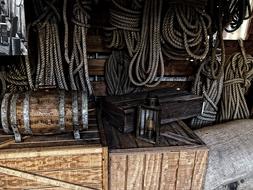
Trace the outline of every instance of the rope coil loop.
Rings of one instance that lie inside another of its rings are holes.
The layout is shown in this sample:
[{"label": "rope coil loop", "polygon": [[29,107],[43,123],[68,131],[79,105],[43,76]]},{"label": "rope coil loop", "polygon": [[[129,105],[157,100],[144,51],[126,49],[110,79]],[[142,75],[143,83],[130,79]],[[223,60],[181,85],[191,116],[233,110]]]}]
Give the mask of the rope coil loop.
[{"label": "rope coil loop", "polygon": [[224,84],[221,102],[220,113],[220,121],[224,121],[249,118],[250,114],[245,98],[245,94],[247,93],[249,88],[251,84],[251,80],[253,79],[253,56],[246,54],[243,44],[242,39],[239,42],[241,48],[241,52],[236,53],[229,58],[226,63],[225,73]]}]

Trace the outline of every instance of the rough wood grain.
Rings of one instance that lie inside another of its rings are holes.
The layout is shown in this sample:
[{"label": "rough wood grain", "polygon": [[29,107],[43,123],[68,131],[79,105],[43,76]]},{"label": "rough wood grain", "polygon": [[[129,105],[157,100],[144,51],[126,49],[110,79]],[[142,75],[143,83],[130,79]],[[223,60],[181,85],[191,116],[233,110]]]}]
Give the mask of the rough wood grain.
[{"label": "rough wood grain", "polygon": [[[59,92],[56,90],[40,90],[38,91],[30,93],[29,108],[29,119],[30,127],[32,130],[33,134],[60,133],[59,118]],[[73,131],[72,95],[73,94],[65,92],[64,105],[64,114],[65,132],[69,131]],[[16,110],[17,114],[17,123],[20,133],[23,134],[25,133],[24,120],[24,100],[25,94],[20,94],[17,100]],[[79,122],[82,126],[81,117],[82,119],[81,110],[81,100],[80,98],[81,94],[78,94],[78,106],[79,110],[78,112]]]},{"label": "rough wood grain", "polygon": [[[0,166],[16,171],[22,171],[20,172],[31,174],[30,176],[24,178],[7,175],[0,172],[0,189],[48,189],[63,189],[52,186],[54,182],[48,185],[41,182],[44,180],[47,181],[47,178],[58,180],[72,184],[91,188],[107,190],[108,188],[108,149],[103,144],[101,138],[104,138],[103,135],[96,135],[96,142],[88,140],[88,139],[93,137],[86,134],[90,133],[93,134],[92,130],[98,132],[98,126],[96,125],[89,128],[89,130],[85,132],[87,139],[83,139],[79,141],[73,141],[71,134],[59,134],[52,136],[35,136],[25,139],[24,142],[18,143],[14,143],[13,141],[9,141],[8,138],[12,140],[12,136],[4,137],[0,136],[0,142],[7,142],[7,145],[0,147]],[[30,178],[33,175],[38,175],[41,177],[38,182],[34,181]],[[90,123],[96,124],[96,119]]]},{"label": "rough wood grain", "polygon": [[160,190],[173,190],[176,188],[177,174],[179,158],[179,152],[169,152],[167,153],[163,153],[163,159],[162,166],[161,177]]},{"label": "rough wood grain", "polygon": [[159,188],[160,182],[161,166],[161,162],[162,154],[157,154],[147,153],[149,154],[145,154],[144,167],[145,167],[144,172],[144,176],[143,189],[148,190],[160,189]]},{"label": "rough wood grain", "polygon": [[143,170],[144,172],[144,164],[143,164],[145,159],[145,155],[127,155],[127,160],[128,162],[127,167],[128,165],[127,174],[127,190],[137,190],[142,189],[142,183],[141,183],[144,179]]},{"label": "rough wood grain", "polygon": [[125,155],[118,155],[116,156],[109,156],[110,162],[109,166],[110,166],[109,172],[110,174],[109,181],[110,181],[109,185],[109,189],[112,190],[125,190],[126,185],[126,181],[127,159]]},{"label": "rough wood grain", "polygon": [[190,190],[191,188],[192,177],[194,165],[195,157],[195,153],[194,151],[190,151],[184,152],[186,151],[182,151],[180,152],[179,161],[178,165],[179,164],[178,168],[177,177],[176,189],[179,190]]}]

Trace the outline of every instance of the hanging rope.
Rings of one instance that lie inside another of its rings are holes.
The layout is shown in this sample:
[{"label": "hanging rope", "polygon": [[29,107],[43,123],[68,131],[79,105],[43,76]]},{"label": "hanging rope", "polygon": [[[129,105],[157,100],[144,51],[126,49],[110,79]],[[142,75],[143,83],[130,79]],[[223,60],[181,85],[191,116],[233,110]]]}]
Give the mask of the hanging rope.
[{"label": "hanging rope", "polygon": [[198,8],[187,5],[181,4],[171,4],[168,9],[164,17],[162,28],[162,51],[165,56],[171,59],[176,60],[183,60],[191,58],[199,60],[204,59],[208,53],[209,49],[209,45],[207,29],[211,26],[211,18],[202,10]]},{"label": "hanging rope", "polygon": [[[27,72],[32,72],[30,70],[31,69],[26,66],[30,67],[29,66],[26,61],[27,57],[19,57],[19,64],[11,64],[6,67],[6,71],[3,74],[3,78],[6,82],[6,86],[9,87],[5,90],[12,92],[23,91],[29,90],[29,79],[31,75],[32,74]],[[29,69],[29,71],[27,70]]]},{"label": "hanging rope", "polygon": [[252,14],[250,2],[250,0],[232,0],[231,2],[228,11],[229,9],[230,22],[228,26],[224,29],[228,32],[233,32],[237,30],[242,24],[244,20],[246,20],[250,18]]},{"label": "hanging rope", "polygon": [[0,74],[0,99],[2,99],[7,89],[5,77],[5,71],[2,67],[1,69]]},{"label": "hanging rope", "polygon": [[253,57],[245,53],[245,48],[244,50],[242,39],[239,42],[241,49],[241,53],[236,53],[227,60],[226,64],[224,80],[224,85],[222,95],[220,111],[220,121],[225,121],[239,119],[244,119],[249,117],[249,111],[248,107],[246,103],[245,96],[251,84],[251,81],[253,77]]},{"label": "hanging rope", "polygon": [[213,1],[209,1],[209,3],[208,7],[210,8],[210,12],[209,13],[212,18],[213,32],[217,31],[219,27],[219,21],[222,16],[222,27],[228,32],[233,32],[239,28],[243,22],[245,20],[251,17],[252,13],[251,9],[250,0],[229,0],[225,1],[221,0],[211,0]]},{"label": "hanging rope", "polygon": [[110,23],[111,27],[107,27],[105,28],[106,32],[106,40],[108,43],[108,47],[111,48],[122,49],[126,47],[131,58],[136,53],[140,43],[140,28],[142,12],[141,11],[143,7],[141,2],[137,0],[132,0],[128,5],[127,1],[112,0],[112,6],[110,10]]},{"label": "hanging rope", "polygon": [[[160,28],[162,7],[163,1],[151,0],[147,0],[144,2],[144,6],[142,19],[141,34],[140,46],[139,46],[130,63],[129,70],[129,77],[131,81],[134,85],[139,86],[153,87],[159,84],[161,79],[164,75],[164,63],[161,49],[160,36]],[[161,70],[160,77],[156,80],[158,74],[158,70],[159,66]]]},{"label": "hanging rope", "polygon": [[107,87],[107,91],[108,95],[122,95],[136,92],[142,89],[136,87],[131,83],[129,79],[128,72],[129,64],[131,59],[125,51],[121,50],[122,51],[113,51],[106,63],[105,66],[105,76]]},{"label": "hanging rope", "polygon": [[[87,33],[89,25],[88,26],[88,21],[90,17],[88,13],[91,8],[91,1],[87,0],[76,0],[73,7],[72,18],[71,20],[74,25],[73,31],[73,35],[70,39],[69,34],[69,27],[68,23],[67,14],[68,0],[64,0],[63,14],[63,18],[65,27],[65,35],[64,39],[65,57],[66,62],[69,64],[69,74],[71,86],[71,90],[81,90],[86,91],[88,88],[89,94],[92,94],[92,89],[91,84],[89,78],[88,68],[87,51],[87,44],[86,46],[87,38]],[[70,51],[69,41],[73,42],[72,46],[72,50]]]},{"label": "hanging rope", "polygon": [[37,18],[32,24],[35,28],[37,32],[38,38],[38,61],[35,86],[36,88],[46,86],[57,86],[61,89],[68,89],[65,79],[63,68],[61,49],[59,34],[58,23],[61,19],[60,15],[55,4],[59,1],[55,0],[50,1],[33,0],[34,9],[36,14]]},{"label": "hanging rope", "polygon": [[[211,62],[211,57],[207,57],[202,63],[196,75],[195,81],[192,90],[193,93],[197,95],[203,96],[204,100],[202,109],[202,113],[198,116],[192,119],[191,124],[191,125],[194,129],[214,124],[217,121],[218,104],[220,100],[222,92],[223,84],[224,74],[222,71],[218,78],[214,78],[212,73],[213,71]],[[215,63],[221,65],[221,55],[217,56],[215,54]],[[217,73],[221,72],[217,69],[222,67],[221,66],[218,66],[216,70],[216,74]]]}]

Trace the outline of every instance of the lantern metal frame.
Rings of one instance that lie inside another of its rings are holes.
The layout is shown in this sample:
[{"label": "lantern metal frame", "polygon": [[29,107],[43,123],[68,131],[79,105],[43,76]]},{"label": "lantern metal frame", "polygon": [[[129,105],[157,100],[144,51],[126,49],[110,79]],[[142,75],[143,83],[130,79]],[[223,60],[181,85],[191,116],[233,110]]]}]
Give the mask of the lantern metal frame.
[{"label": "lantern metal frame", "polygon": [[136,134],[136,138],[153,144],[159,144],[160,136],[161,119],[160,118],[161,109],[160,108],[159,99],[156,97],[147,97],[145,103],[146,104],[140,105],[138,106],[137,119]]}]

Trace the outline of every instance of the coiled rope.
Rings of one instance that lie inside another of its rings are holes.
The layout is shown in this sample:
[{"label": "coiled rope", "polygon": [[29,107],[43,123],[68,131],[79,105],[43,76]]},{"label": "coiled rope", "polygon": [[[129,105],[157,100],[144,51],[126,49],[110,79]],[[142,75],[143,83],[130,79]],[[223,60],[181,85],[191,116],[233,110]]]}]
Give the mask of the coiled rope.
[{"label": "coiled rope", "polygon": [[[87,33],[89,25],[88,26],[88,21],[90,17],[88,13],[91,8],[91,1],[87,0],[76,0],[73,7],[72,18],[71,20],[74,25],[73,32],[73,36],[70,38],[69,35],[69,28],[67,16],[67,10],[68,0],[64,0],[63,14],[63,18],[65,27],[65,35],[64,39],[65,57],[66,62],[69,64],[69,74],[71,86],[71,90],[81,90],[85,91],[88,89],[89,94],[92,94],[92,89],[91,84],[89,78],[88,68],[87,51],[87,47],[86,43]],[[70,50],[69,41],[72,40],[72,49],[69,55],[69,48]]]},{"label": "coiled rope", "polygon": [[200,59],[204,59],[208,53],[209,47],[208,35],[207,31],[211,24],[211,18],[202,10],[198,8],[187,5],[181,4],[170,5],[164,17],[162,29],[162,51],[165,56],[171,59],[176,60],[184,60],[187,58]]},{"label": "coiled rope", "polygon": [[123,50],[118,50],[120,51],[112,51],[112,53],[107,61],[105,65],[105,76],[107,87],[107,91],[108,95],[122,95],[131,93],[139,91],[141,89],[134,86],[130,81],[128,75],[128,71],[130,60],[131,60],[128,54]]},{"label": "coiled rope", "polygon": [[[218,104],[220,100],[222,92],[223,84],[224,74],[222,71],[218,78],[213,78],[213,71],[211,62],[212,62],[211,57],[207,57],[202,63],[199,68],[198,72],[197,72],[194,84],[192,90],[193,93],[197,95],[203,96],[204,100],[202,109],[202,113],[198,116],[192,119],[191,124],[191,125],[194,129],[214,124],[216,122],[217,118],[218,108],[219,108]],[[215,55],[215,63],[221,65],[215,68],[217,68],[216,73],[219,73],[218,68],[220,68],[222,63],[221,62],[221,55]]]},{"label": "coiled rope", "polygon": [[19,57],[19,64],[11,64],[6,67],[5,74],[3,74],[3,78],[6,82],[6,91],[12,92],[23,91],[29,90],[29,75],[32,75],[27,72],[27,64],[25,59],[27,59],[27,57]]},{"label": "coiled rope", "polygon": [[[163,1],[151,0],[146,0],[144,3],[144,7],[143,11],[141,31],[141,37],[140,44],[130,63],[129,70],[129,77],[131,81],[134,85],[139,86],[153,87],[159,84],[161,79],[164,75],[164,62],[161,49],[160,34],[160,28],[162,7]],[[160,75],[156,81],[158,73],[159,64],[161,70]]]},{"label": "coiled rope", "polygon": [[32,24],[36,29],[38,37],[38,62],[36,75],[35,88],[46,86],[57,86],[61,89],[69,90],[68,89],[64,75],[60,41],[59,34],[58,23],[61,19],[59,12],[56,7],[55,3],[59,2],[55,0],[49,1],[33,0],[33,3],[37,18]]},{"label": "coiled rope", "polygon": [[141,23],[142,13],[141,11],[143,7],[141,2],[137,0],[133,0],[129,3],[128,7],[126,1],[112,0],[112,7],[110,10],[110,23],[111,27],[105,27],[106,33],[106,41],[108,42],[108,46],[109,48],[113,48],[120,49],[127,48],[128,52],[131,58],[136,53],[138,48],[140,44],[140,27]]},{"label": "coiled rope", "polygon": [[241,49],[241,53],[236,53],[229,58],[226,63],[225,73],[224,80],[224,85],[222,95],[220,111],[220,121],[225,121],[239,119],[244,119],[249,117],[250,113],[245,99],[245,95],[250,87],[253,76],[253,57],[245,53],[245,48],[244,50],[242,39],[239,42]]},{"label": "coiled rope", "polygon": [[250,0],[231,0],[229,8],[228,13],[230,17],[230,22],[228,26],[224,29],[228,32],[233,32],[237,30],[240,27],[244,20],[246,20],[250,18],[252,14],[250,2]]}]

